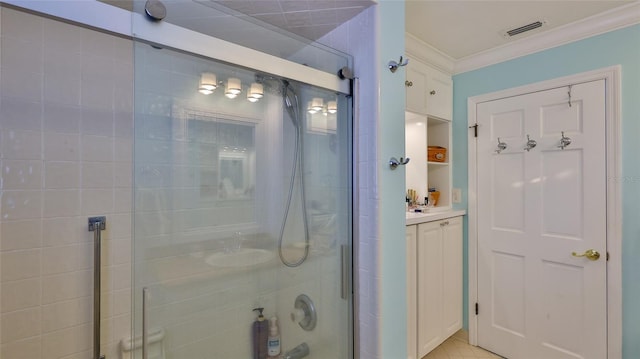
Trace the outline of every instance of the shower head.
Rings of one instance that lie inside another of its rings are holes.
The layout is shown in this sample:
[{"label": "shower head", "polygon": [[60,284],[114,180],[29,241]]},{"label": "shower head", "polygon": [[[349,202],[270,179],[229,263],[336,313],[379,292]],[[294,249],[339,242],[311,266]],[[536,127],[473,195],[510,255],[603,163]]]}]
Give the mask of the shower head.
[{"label": "shower head", "polygon": [[284,105],[294,125],[297,127],[299,122],[298,115],[299,107],[298,98],[296,93],[291,84],[286,80],[282,80],[283,87],[282,88],[282,92]]}]

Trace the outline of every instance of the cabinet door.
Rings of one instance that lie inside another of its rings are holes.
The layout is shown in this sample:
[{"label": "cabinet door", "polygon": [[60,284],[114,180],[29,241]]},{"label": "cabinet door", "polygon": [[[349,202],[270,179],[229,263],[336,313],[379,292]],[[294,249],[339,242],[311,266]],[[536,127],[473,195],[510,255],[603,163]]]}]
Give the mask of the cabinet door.
[{"label": "cabinet door", "polygon": [[415,65],[409,64],[406,69],[406,79],[405,83],[406,93],[406,110],[417,113],[425,114],[427,113],[426,94],[426,87],[427,75],[425,70],[420,68]]},{"label": "cabinet door", "polygon": [[443,279],[442,270],[443,261],[442,252],[442,230],[439,222],[432,222],[418,225],[417,255],[418,269],[417,277],[418,285],[418,353],[420,358],[427,354],[436,347],[444,340],[442,328],[442,284]]},{"label": "cabinet door", "polygon": [[462,327],[462,307],[463,285],[462,280],[463,276],[462,269],[462,220],[460,216],[443,221],[442,232],[443,230],[443,289],[442,293],[443,297],[442,324],[445,338],[449,337]]},{"label": "cabinet door", "polygon": [[407,359],[420,359],[417,355],[417,322],[418,324],[417,315],[417,235],[417,225],[406,226],[406,258],[407,314]]},{"label": "cabinet door", "polygon": [[452,81],[451,76],[434,69],[429,69],[427,76],[426,93],[426,106],[428,114],[442,119],[451,120],[452,118]]}]

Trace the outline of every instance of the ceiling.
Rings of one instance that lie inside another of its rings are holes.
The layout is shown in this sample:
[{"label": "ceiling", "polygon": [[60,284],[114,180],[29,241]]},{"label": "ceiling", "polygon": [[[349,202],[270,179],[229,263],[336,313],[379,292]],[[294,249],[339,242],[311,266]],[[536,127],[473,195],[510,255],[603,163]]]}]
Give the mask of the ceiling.
[{"label": "ceiling", "polygon": [[[489,1],[477,0],[405,0],[405,31],[423,42],[440,51],[453,62],[513,43],[534,35],[588,18],[631,3],[640,3],[640,0],[500,0]],[[320,38],[374,4],[375,0],[161,0],[167,7],[167,21],[196,31],[214,36],[265,52],[283,56],[294,53],[300,48]],[[511,37],[505,35],[506,31],[529,24],[536,21],[545,23],[542,27]],[[141,13],[145,0],[99,0],[121,7],[138,7]],[[278,32],[292,39],[283,45]]]},{"label": "ceiling", "polygon": [[[544,0],[532,1],[513,0],[509,1],[469,1],[447,0],[406,0],[406,31],[455,60],[459,60],[533,35],[601,13],[616,7],[628,4],[635,1],[615,1],[609,0],[587,1],[582,0],[560,1],[548,1]],[[546,22],[542,27],[510,38],[503,34],[508,30],[529,24],[536,21]]]}]

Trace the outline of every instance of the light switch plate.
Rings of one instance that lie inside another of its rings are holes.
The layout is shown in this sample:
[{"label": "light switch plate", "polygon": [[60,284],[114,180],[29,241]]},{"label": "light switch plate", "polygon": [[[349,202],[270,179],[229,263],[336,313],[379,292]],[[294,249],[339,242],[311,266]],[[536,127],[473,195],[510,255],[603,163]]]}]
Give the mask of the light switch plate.
[{"label": "light switch plate", "polygon": [[452,199],[453,203],[461,203],[461,189],[459,188],[453,188],[452,195]]}]

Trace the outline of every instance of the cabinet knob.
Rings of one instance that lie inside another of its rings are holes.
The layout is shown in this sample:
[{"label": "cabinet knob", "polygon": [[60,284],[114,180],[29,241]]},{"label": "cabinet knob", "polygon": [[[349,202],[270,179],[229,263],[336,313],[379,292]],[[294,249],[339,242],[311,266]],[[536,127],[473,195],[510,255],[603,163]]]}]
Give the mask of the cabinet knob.
[{"label": "cabinet knob", "polygon": [[413,82],[411,81],[406,80],[405,82],[405,86],[409,87],[413,86]]},{"label": "cabinet knob", "polygon": [[445,222],[441,222],[440,225],[440,226],[444,226],[449,225],[449,221],[443,221]]},{"label": "cabinet knob", "polygon": [[436,93],[436,91],[435,90],[431,90],[430,93],[430,95],[435,95]]}]

